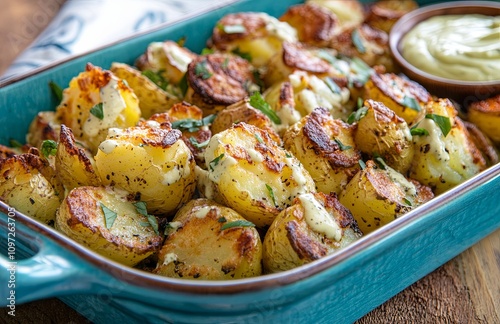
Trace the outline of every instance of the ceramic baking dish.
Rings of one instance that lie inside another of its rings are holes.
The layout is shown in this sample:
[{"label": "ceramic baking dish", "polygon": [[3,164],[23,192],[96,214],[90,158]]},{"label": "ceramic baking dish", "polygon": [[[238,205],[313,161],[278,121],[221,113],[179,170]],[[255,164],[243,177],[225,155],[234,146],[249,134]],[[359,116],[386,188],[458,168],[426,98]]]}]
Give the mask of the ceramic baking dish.
[{"label": "ceramic baking dish", "polygon": [[[16,304],[56,296],[95,323],[138,322],[220,323],[229,322],[316,322],[350,322],[354,321],[500,227],[500,189],[500,163],[365,237],[340,252],[287,272],[248,279],[220,282],[178,280],[159,276],[117,264],[77,244],[49,227],[21,214],[8,218],[9,207],[1,202],[0,229],[1,237],[0,282],[3,286],[11,277],[14,264]],[[257,1],[242,1],[127,40],[53,66],[18,80],[11,80],[0,89],[0,143],[7,144],[11,138],[23,142],[29,124],[37,111],[54,109],[56,103],[50,94],[48,83],[66,84],[85,67],[86,62],[106,68],[114,61],[132,63],[144,50],[150,42],[187,36],[187,46],[197,52],[202,49],[214,23],[226,13],[241,11],[264,11],[276,16],[281,15],[289,6],[302,1]],[[7,259],[7,233],[15,221],[16,264]],[[4,301],[9,297],[10,289],[0,288],[0,299]]]}]

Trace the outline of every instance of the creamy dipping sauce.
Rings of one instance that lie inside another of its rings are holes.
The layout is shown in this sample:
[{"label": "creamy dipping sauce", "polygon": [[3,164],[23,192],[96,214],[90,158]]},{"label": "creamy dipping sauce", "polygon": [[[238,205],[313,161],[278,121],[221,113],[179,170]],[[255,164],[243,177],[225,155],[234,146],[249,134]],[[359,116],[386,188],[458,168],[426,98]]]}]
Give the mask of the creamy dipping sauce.
[{"label": "creamy dipping sauce", "polygon": [[419,23],[402,39],[401,47],[403,56],[409,63],[426,72],[444,78],[467,81],[489,81],[500,80],[500,16],[490,16],[475,14],[468,15],[446,15],[433,17]]}]

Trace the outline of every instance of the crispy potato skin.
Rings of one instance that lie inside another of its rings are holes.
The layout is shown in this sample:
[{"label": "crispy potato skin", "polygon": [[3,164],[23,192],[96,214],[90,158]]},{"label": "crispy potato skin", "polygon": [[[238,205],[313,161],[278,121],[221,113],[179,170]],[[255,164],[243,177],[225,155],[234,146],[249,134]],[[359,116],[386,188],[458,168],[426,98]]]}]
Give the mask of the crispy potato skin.
[{"label": "crispy potato skin", "polygon": [[290,7],[279,19],[282,21],[286,22],[297,30],[298,40],[303,43],[319,47],[326,47],[338,31],[338,26],[339,24],[337,16],[327,9],[318,5],[311,3],[307,3]]},{"label": "crispy potato skin", "polygon": [[259,87],[255,83],[256,81],[253,74],[253,68],[248,61],[238,57],[227,54],[216,53],[202,56],[194,60],[189,64],[187,73],[188,89],[185,100],[201,108],[206,116],[215,113],[230,105],[243,99],[254,91],[258,91]]},{"label": "crispy potato skin", "polygon": [[397,1],[387,0],[379,0],[372,3],[369,7],[369,11],[365,20],[366,23],[373,27],[384,31],[388,34],[396,22],[400,18],[405,14],[418,8],[418,3],[412,0],[401,0]]},{"label": "crispy potato skin", "polygon": [[206,170],[209,183],[204,185],[205,189],[215,186],[218,202],[228,206],[259,227],[270,225],[279,212],[292,204],[293,200],[299,193],[315,192],[313,180],[297,159],[278,146],[266,132],[246,123],[238,123],[231,128],[215,135],[211,139],[205,152]]},{"label": "crispy potato skin", "polygon": [[353,177],[339,197],[339,201],[347,208],[351,211],[361,230],[365,235],[381,227],[426,201],[430,200],[434,196],[431,189],[415,181],[411,181],[406,179],[396,171],[387,166],[383,170],[379,167],[371,160],[366,162],[366,168],[361,170]]},{"label": "crispy potato skin", "polygon": [[365,15],[363,5],[357,0],[307,0],[306,3],[309,4],[315,4],[323,7],[332,12],[338,18],[342,30],[350,29],[356,26],[359,26],[363,21]]},{"label": "crispy potato skin", "polygon": [[[284,147],[300,160],[313,179],[316,185],[316,189],[321,192],[328,193],[332,192],[339,194],[352,177],[358,172],[359,168],[358,162],[361,157],[361,153],[356,147],[354,140],[354,127],[347,124],[338,119],[333,119],[325,108],[316,108],[311,114],[303,118],[299,123],[295,124],[288,129],[284,135]],[[346,147],[351,147],[347,149],[342,149],[339,142]]]},{"label": "crispy potato skin", "polygon": [[128,191],[131,196],[146,202],[151,213],[157,215],[166,215],[173,214],[182,205],[191,199],[195,189],[196,183],[194,168],[196,164],[192,153],[181,139],[181,132],[177,130],[167,129],[156,127],[133,127],[122,130],[118,129],[111,129],[107,139],[101,144],[95,157],[97,170],[103,184],[117,187]]},{"label": "crispy potato skin", "polygon": [[[132,201],[127,200],[128,193],[115,190],[111,188],[83,186],[72,190],[63,201],[57,213],[55,228],[69,237],[100,254],[120,263],[131,266],[135,265],[155,252],[159,249],[163,240],[162,236],[156,234],[151,226],[145,226],[141,223],[149,224],[147,218],[138,212]],[[113,224],[110,228],[106,221],[102,205],[117,214]]]},{"label": "crispy potato skin", "polygon": [[244,221],[243,217],[233,210],[229,208],[206,199],[199,199],[191,201],[180,209],[170,224],[176,224],[175,229],[170,230],[159,254],[157,266],[154,273],[164,276],[187,279],[210,280],[222,280],[235,279],[258,276],[262,273],[262,244],[257,230],[253,227],[235,227],[222,230],[223,224],[238,221]]},{"label": "crispy potato skin", "polygon": [[351,213],[338,200],[335,194],[329,195],[320,193],[309,196],[316,200],[321,207],[325,210],[329,218],[337,225],[341,232],[341,236],[339,240],[330,237],[310,225],[310,220],[321,223],[326,221],[318,216],[318,211],[302,204],[302,199],[296,198],[293,205],[282,211],[276,218],[268,230],[263,242],[263,263],[265,273],[271,273],[285,271],[314,261],[334,252],[352,243],[362,236],[360,231]]},{"label": "crispy potato skin", "polygon": [[141,112],[141,116],[146,119],[156,113],[161,113],[166,111],[172,107],[176,103],[180,102],[180,99],[169,93],[161,88],[148,78],[140,73],[141,72],[126,64],[113,62],[110,71],[122,80],[126,80],[127,84],[131,87],[139,100],[139,105]]},{"label": "crispy potato skin", "polygon": [[481,153],[486,162],[487,166],[492,166],[499,162],[499,153],[497,149],[493,143],[475,124],[465,121],[463,122],[470,136],[470,138]]},{"label": "crispy potato skin", "polygon": [[500,125],[500,94],[487,99],[475,102],[469,105],[468,110],[467,119],[474,124],[492,140],[495,144],[500,145],[500,131],[498,125]]},{"label": "crispy potato skin", "polygon": [[411,135],[408,126],[404,120],[396,115],[393,111],[386,107],[383,103],[371,100],[365,100],[364,105],[367,109],[366,115],[358,121],[354,137],[356,145],[362,152],[373,158],[376,156],[382,157],[386,163],[394,169],[403,174],[409,169],[413,159],[414,153],[414,148]]},{"label": "crispy potato skin", "polygon": [[[364,99],[370,99],[381,102],[390,109],[394,111],[398,116],[402,118],[410,125],[421,115],[425,114],[424,104],[431,101],[431,97],[427,90],[417,83],[407,79],[398,76],[392,73],[373,73],[370,79],[365,85],[365,94]],[[416,100],[420,105],[420,110],[416,110],[409,107],[405,106],[404,102],[405,98],[411,98]]]},{"label": "crispy potato skin", "polygon": [[2,175],[0,178],[0,199],[23,213],[45,223],[52,223],[55,219],[56,211],[60,204],[64,192],[61,187],[51,183],[54,178],[54,174],[47,161],[32,153],[18,154],[5,159],[0,159],[0,171]]},{"label": "crispy potato skin", "polygon": [[43,141],[46,140],[53,140],[57,142],[59,139],[60,125],[57,120],[55,112],[51,111],[44,111],[38,113],[30,124],[28,132],[26,139],[28,144],[34,147],[40,148]]},{"label": "crispy potato skin", "polygon": [[95,163],[93,157],[82,148],[77,146],[72,131],[64,125],[61,125],[60,138],[55,159],[55,168],[59,179],[68,191],[69,190],[81,186],[97,186],[101,185],[100,179],[95,170]]}]

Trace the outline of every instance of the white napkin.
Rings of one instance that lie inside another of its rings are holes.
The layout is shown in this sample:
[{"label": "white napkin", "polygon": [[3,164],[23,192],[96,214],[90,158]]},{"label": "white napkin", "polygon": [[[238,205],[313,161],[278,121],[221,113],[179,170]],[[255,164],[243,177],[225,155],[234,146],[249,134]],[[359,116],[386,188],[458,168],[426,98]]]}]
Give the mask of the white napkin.
[{"label": "white napkin", "polygon": [[70,55],[78,54],[89,51],[103,45],[119,40],[137,32],[146,30],[163,23],[177,20],[188,14],[192,14],[228,3],[236,2],[236,0],[104,0],[68,0],[63,6],[52,22],[48,26],[25,51],[20,54],[0,79],[5,79],[65,58]]}]

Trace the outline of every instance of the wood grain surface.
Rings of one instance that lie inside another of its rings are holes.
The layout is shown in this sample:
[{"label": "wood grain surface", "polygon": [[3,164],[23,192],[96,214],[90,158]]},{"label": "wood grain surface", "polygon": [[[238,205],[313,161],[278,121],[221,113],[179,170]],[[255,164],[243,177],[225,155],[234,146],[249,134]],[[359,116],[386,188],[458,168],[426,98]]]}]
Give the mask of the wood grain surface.
[{"label": "wood grain surface", "polygon": [[[500,229],[427,276],[423,278],[359,320],[359,324],[387,323],[500,323]],[[19,52],[29,45],[50,21],[65,0],[0,0],[0,47],[2,51],[0,58],[0,75],[5,70]],[[0,323],[35,323],[39,324],[50,323],[89,323],[86,319],[57,299],[49,299],[16,306],[16,318],[7,315],[8,308],[1,308],[0,315]]]}]

